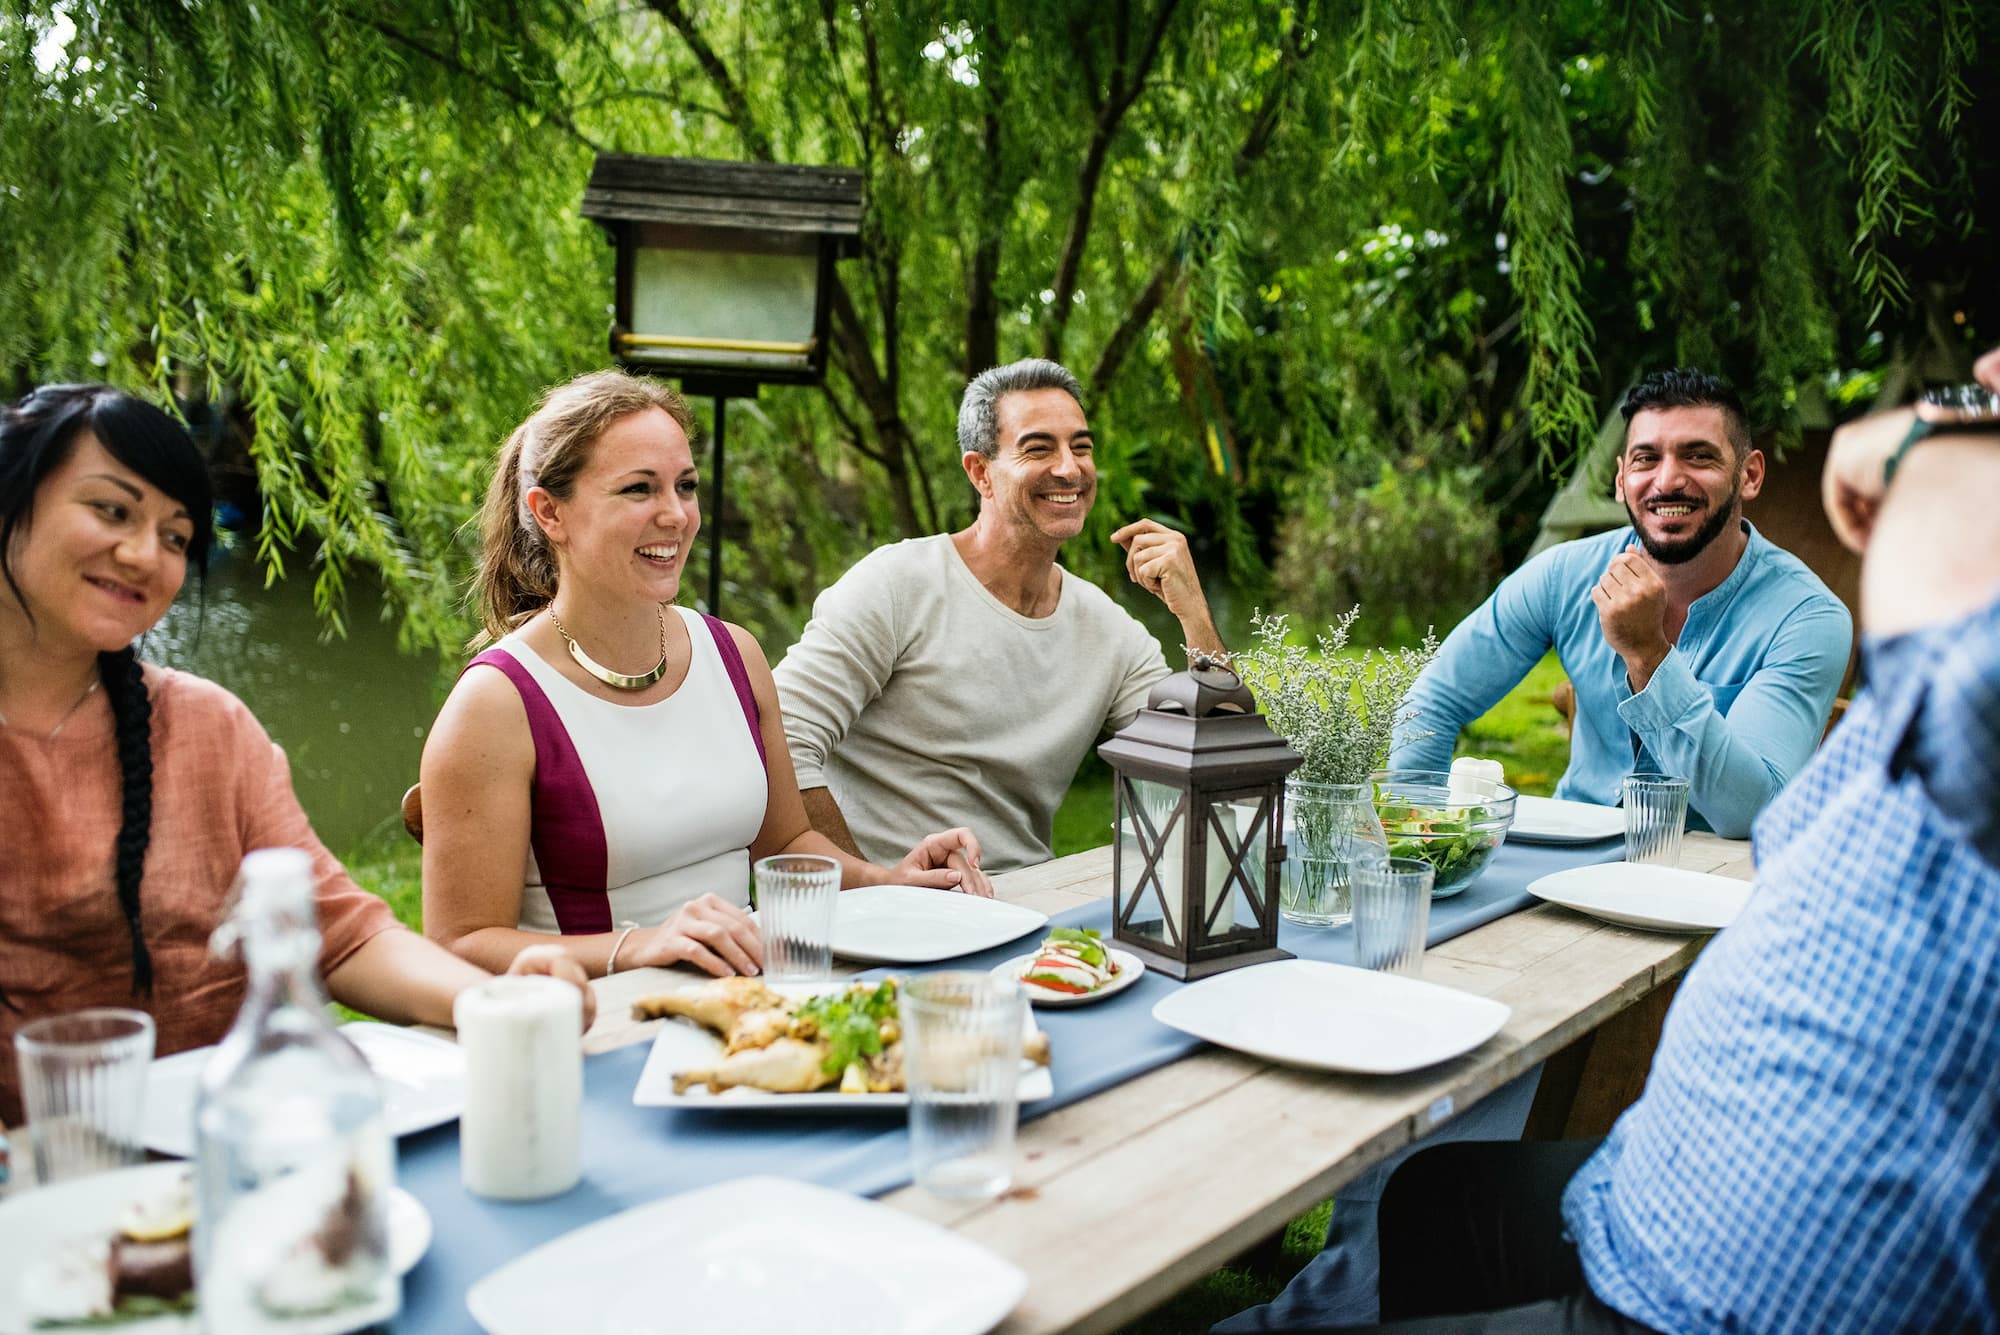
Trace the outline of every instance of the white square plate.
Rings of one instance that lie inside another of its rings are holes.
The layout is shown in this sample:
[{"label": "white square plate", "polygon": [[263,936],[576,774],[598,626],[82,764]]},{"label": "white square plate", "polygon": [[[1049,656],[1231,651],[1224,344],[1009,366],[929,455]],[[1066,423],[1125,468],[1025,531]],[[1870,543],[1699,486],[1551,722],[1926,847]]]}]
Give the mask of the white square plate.
[{"label": "white square plate", "polygon": [[[757,1109],[784,1112],[817,1109],[841,1109],[859,1111],[897,1111],[908,1108],[908,1093],[842,1094],[835,1087],[812,1093],[776,1093],[737,1086],[717,1094],[698,1084],[677,1095],[672,1081],[676,1072],[710,1067],[722,1056],[723,1042],[714,1032],[687,1019],[668,1019],[661,1025],[633,1093],[634,1105],[723,1110]],[[1051,1097],[1054,1087],[1049,1069],[1024,1060],[1017,1096],[1024,1103]],[[772,990],[795,998],[833,991],[844,991],[850,984],[842,979],[823,983],[769,984]],[[1037,1028],[1030,1008],[1023,1029],[1024,1036],[1035,1033]]]},{"label": "white square plate", "polygon": [[[31,1335],[28,1313],[22,1309],[22,1286],[30,1268],[44,1265],[56,1249],[112,1233],[126,1204],[166,1192],[174,1178],[191,1172],[190,1164],[154,1163],[102,1173],[18,1192],[0,1202],[0,1335]],[[422,1204],[399,1187],[389,1197],[389,1261],[399,1274],[407,1273],[423,1255],[432,1241],[432,1220]],[[103,1324],[100,1328],[119,1331],[120,1335],[190,1335],[198,1329],[195,1315],[187,1314]],[[302,1324],[302,1333],[316,1328]]]},{"label": "white square plate", "polygon": [[[355,1044],[380,1079],[391,1133],[400,1137],[457,1119],[464,1106],[464,1057],[461,1049],[448,1039],[392,1025],[365,1021],[342,1025],[340,1032]],[[193,1112],[201,1071],[214,1049],[204,1046],[153,1061],[148,1070],[143,1144],[160,1153],[188,1159],[194,1152]]]},{"label": "white square plate", "polygon": [[894,885],[876,885],[850,889],[837,895],[832,940],[833,954],[860,962],[904,964],[941,961],[994,947],[1041,928],[1048,922],[1046,915],[1015,904],[934,889]]},{"label": "white square plate", "polygon": [[1732,924],[1747,903],[1752,885],[1746,881],[1660,865],[1618,862],[1570,869],[1534,880],[1526,889],[1537,897],[1616,924],[1675,932],[1715,932]]},{"label": "white square plate", "polygon": [[1314,961],[1290,960],[1239,968],[1177,989],[1154,1006],[1153,1018],[1202,1039],[1277,1063],[1316,1069],[1371,1074],[1394,1074],[1420,1069],[1468,1052],[1497,1034],[1512,1012],[1504,1003],[1403,976]]},{"label": "white square plate", "polygon": [[1623,836],[1625,832],[1625,813],[1623,809],[1567,800],[1522,795],[1517,798],[1514,820],[1507,837],[1526,842],[1556,844],[1591,842]]},{"label": "white square plate", "polygon": [[545,1335],[553,1331],[588,1331],[611,1335],[681,1335],[698,1330],[754,1335],[983,1335],[1005,1318],[1026,1291],[1026,1277],[1015,1265],[941,1227],[875,1202],[784,1178],[762,1176],[737,1179],[635,1207],[557,1238],[492,1272],[469,1289],[466,1305],[489,1335]]}]

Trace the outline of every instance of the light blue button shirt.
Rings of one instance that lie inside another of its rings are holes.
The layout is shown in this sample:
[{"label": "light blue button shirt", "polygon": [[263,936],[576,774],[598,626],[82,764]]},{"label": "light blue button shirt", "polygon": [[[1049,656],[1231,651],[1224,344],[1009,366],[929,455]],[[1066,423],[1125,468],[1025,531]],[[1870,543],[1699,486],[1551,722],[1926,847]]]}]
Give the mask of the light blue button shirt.
[{"label": "light blue button shirt", "polygon": [[1485,603],[1453,630],[1410,696],[1416,717],[1398,729],[1392,768],[1447,769],[1459,730],[1491,709],[1553,646],[1577,694],[1570,762],[1555,796],[1604,805],[1618,805],[1625,776],[1653,771],[1689,778],[1691,823],[1737,839],[1748,835],[1752,820],[1811,755],[1824,727],[1851,654],[1852,620],[1845,607],[1801,561],[1762,537],[1746,522],[1748,545],[1736,567],[1719,586],[1693,603],[1679,638],[1642,693],[1632,693],[1623,661],[1605,640],[1590,593],[1615,555],[1637,540],[1629,527],[1551,547],[1505,579]]},{"label": "light blue button shirt", "polygon": [[1744,913],[1702,953],[1673,1003],[1643,1096],[1566,1188],[1563,1211],[1591,1289],[1608,1305],[1662,1332],[1828,1335],[2000,1330],[2000,819],[2000,602],[1962,621],[1867,646],[1868,685],[1820,753],[1756,824],[1756,883]]}]

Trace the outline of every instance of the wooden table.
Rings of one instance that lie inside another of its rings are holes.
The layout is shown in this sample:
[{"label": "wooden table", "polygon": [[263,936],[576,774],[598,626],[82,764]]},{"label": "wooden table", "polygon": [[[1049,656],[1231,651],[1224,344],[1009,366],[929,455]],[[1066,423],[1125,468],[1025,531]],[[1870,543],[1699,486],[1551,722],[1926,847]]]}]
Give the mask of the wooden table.
[{"label": "wooden table", "polygon": [[[1630,1071],[1587,1050],[1593,1032],[1641,1014],[1642,1037],[1656,1031],[1659,1005],[1642,1005],[1687,968],[1707,938],[1653,933],[1611,926],[1555,906],[1540,905],[1467,933],[1426,953],[1426,979],[1507,1002],[1513,1014],[1501,1033],[1473,1054],[1407,1077],[1352,1077],[1296,1071],[1213,1047],[1022,1126],[1014,1189],[996,1202],[946,1202],[910,1186],[882,1198],[889,1204],[953,1228],[1016,1262],[1029,1275],[1028,1293],[1001,1332],[1112,1331],[1255,1244],[1389,1154],[1540,1062],[1553,1058],[1543,1084],[1568,1084],[1586,1099],[1606,1080],[1637,1086]],[[1101,848],[995,878],[999,896],[1053,914],[1105,897],[1110,889],[1111,849]],[[673,976],[647,968],[598,981],[600,1017],[586,1039],[587,1050],[600,1051],[648,1038],[655,1023],[635,1024],[628,1017],[630,997],[655,989]],[[1749,880],[1749,844],[1690,832],[1680,865]]]}]

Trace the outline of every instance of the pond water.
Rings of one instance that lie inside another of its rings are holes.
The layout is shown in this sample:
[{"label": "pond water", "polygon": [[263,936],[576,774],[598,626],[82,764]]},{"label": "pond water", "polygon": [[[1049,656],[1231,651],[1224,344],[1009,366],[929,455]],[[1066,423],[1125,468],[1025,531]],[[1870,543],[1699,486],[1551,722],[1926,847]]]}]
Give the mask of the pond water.
[{"label": "pond water", "polygon": [[[215,552],[202,597],[195,582],[142,646],[142,657],[214,679],[240,697],[286,752],[299,798],[321,839],[338,855],[352,854],[376,840],[402,838],[398,804],[405,789],[416,780],[423,743],[458,665],[431,655],[406,655],[398,649],[395,622],[381,620],[382,598],[357,575],[350,578],[346,638],[328,637],[311,604],[310,570],[296,569],[292,578],[267,588],[248,549]],[[1171,665],[1183,667],[1178,624],[1158,601],[1127,585],[1119,591],[1120,600],[1159,636]],[[1239,608],[1220,572],[1203,572],[1213,608],[1227,642],[1241,644],[1247,634],[1248,608]],[[789,646],[765,644],[773,662]]]},{"label": "pond water", "polygon": [[395,623],[382,621],[380,595],[356,578],[350,580],[346,638],[327,638],[312,606],[309,571],[267,589],[251,553],[242,549],[214,553],[204,591],[191,579],[179,602],[141,646],[142,657],[215,680],[242,698],[288,755],[295,788],[320,837],[337,854],[351,853],[370,837],[402,837],[398,803],[404,790],[416,780],[423,742],[449,684],[448,671],[435,656],[409,656],[398,651]]}]

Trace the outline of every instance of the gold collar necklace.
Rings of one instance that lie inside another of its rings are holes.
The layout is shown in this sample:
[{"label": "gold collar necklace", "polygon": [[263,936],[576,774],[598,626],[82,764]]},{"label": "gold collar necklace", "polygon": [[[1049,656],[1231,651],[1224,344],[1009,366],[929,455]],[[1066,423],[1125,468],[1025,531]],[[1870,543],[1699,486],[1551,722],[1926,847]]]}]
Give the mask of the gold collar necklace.
[{"label": "gold collar necklace", "polygon": [[668,662],[667,623],[663,606],[658,608],[660,636],[660,659],[653,669],[641,675],[626,675],[602,666],[586,653],[557,617],[551,604],[548,615],[553,626],[566,642],[571,656],[578,665],[595,679],[615,689],[630,691],[643,690],[659,682],[666,675]]}]

